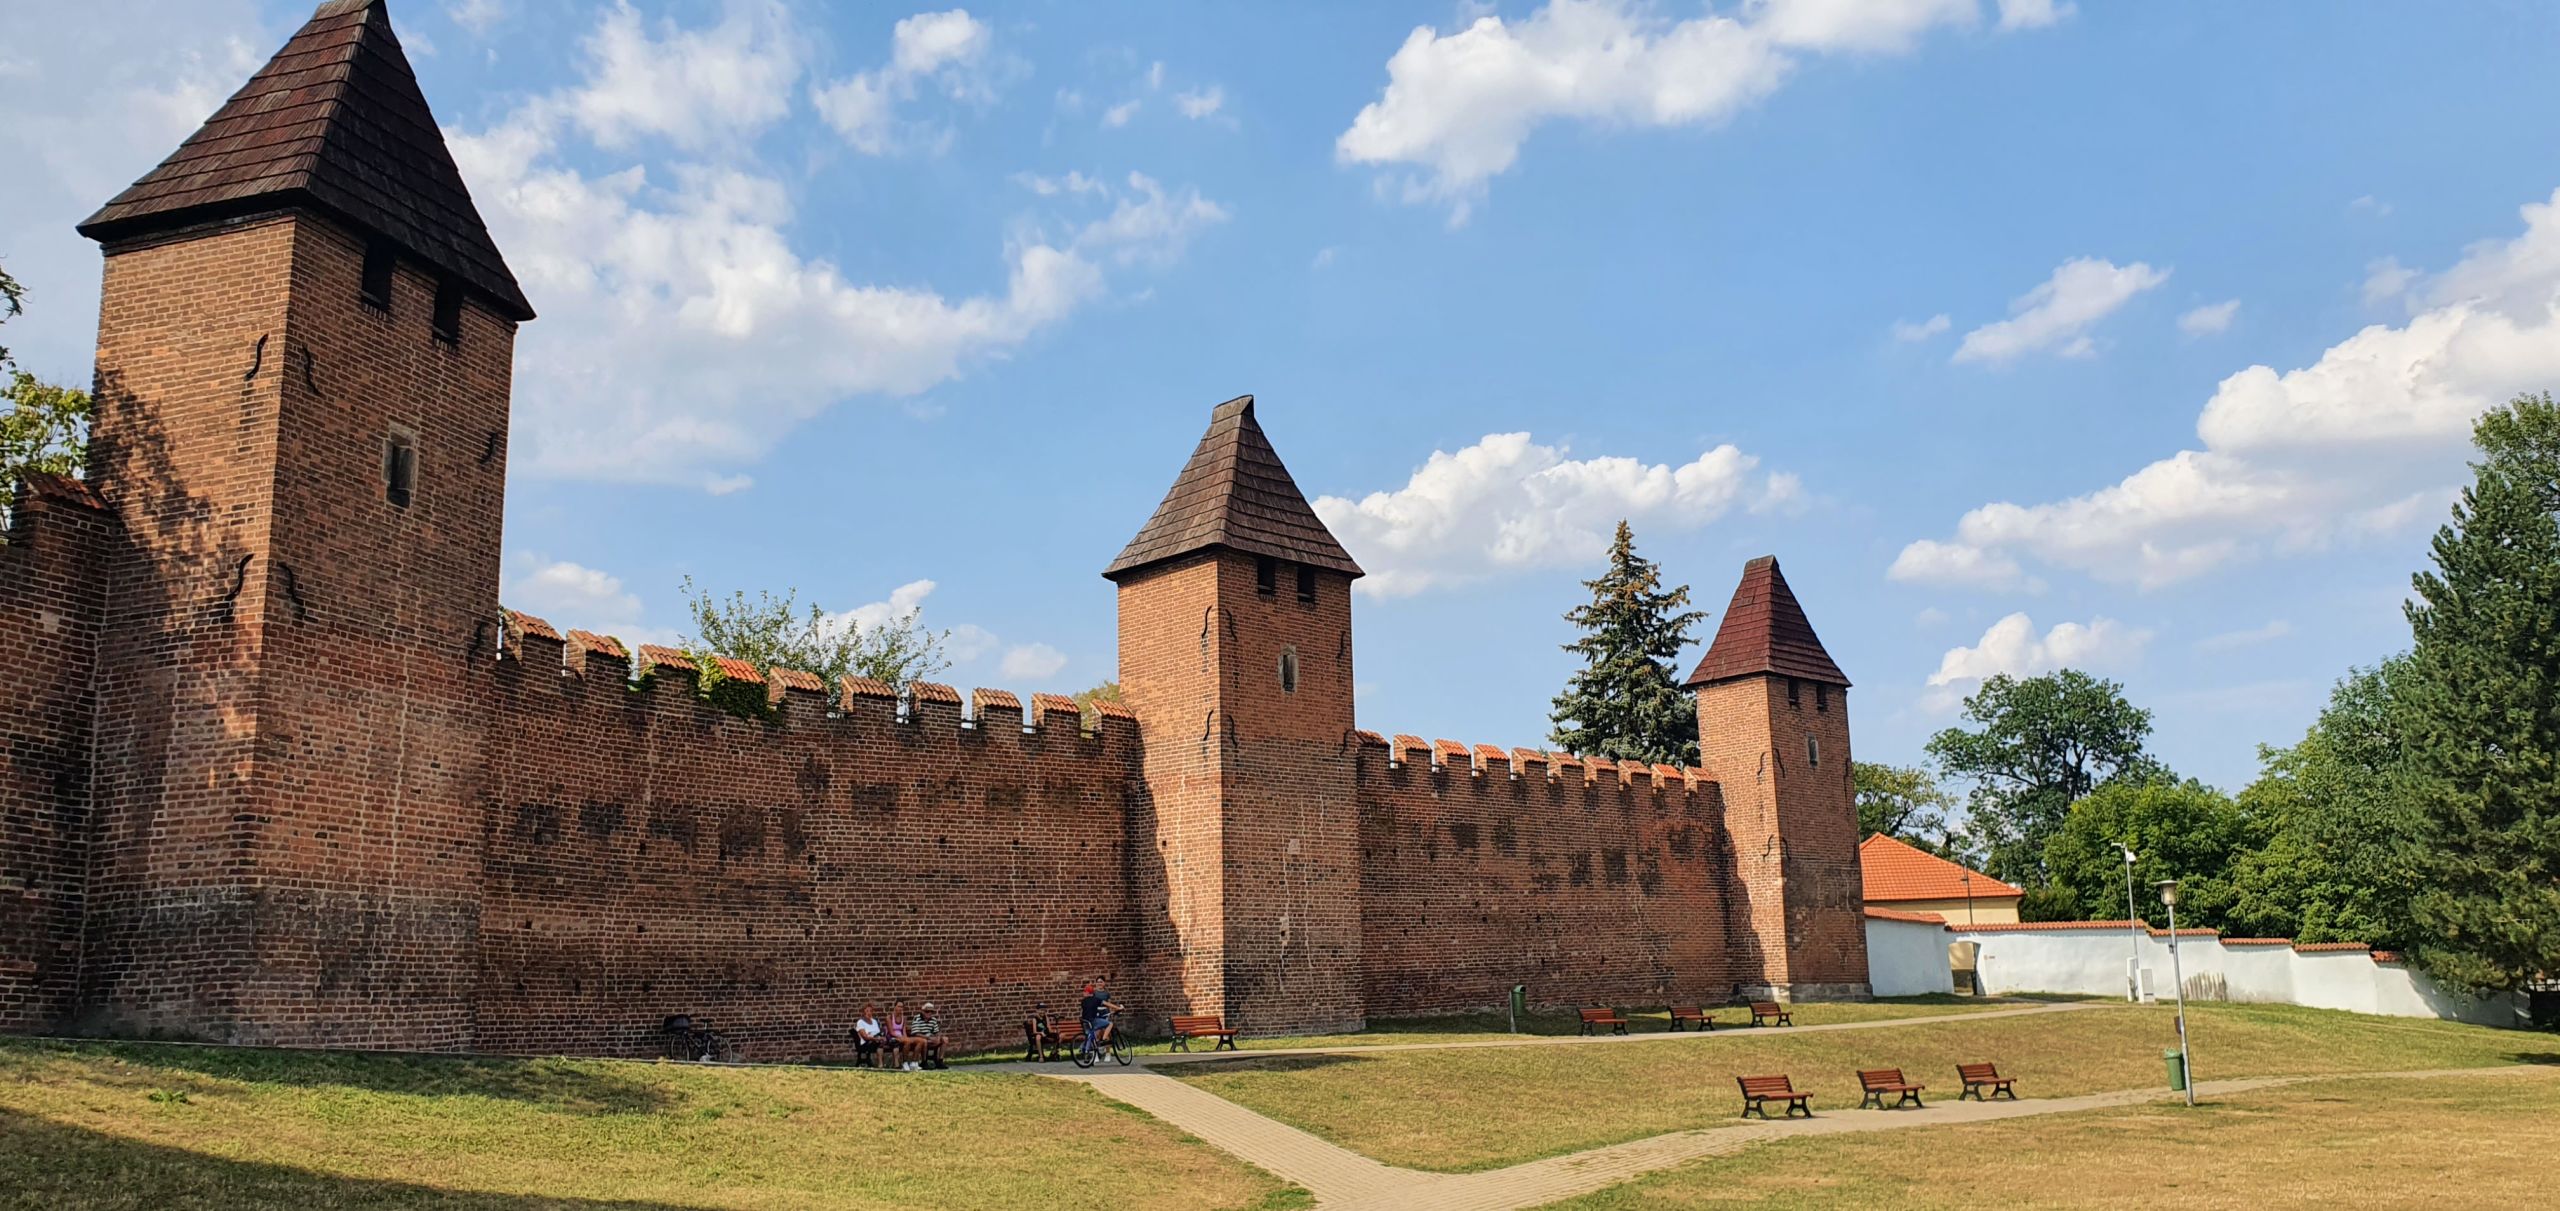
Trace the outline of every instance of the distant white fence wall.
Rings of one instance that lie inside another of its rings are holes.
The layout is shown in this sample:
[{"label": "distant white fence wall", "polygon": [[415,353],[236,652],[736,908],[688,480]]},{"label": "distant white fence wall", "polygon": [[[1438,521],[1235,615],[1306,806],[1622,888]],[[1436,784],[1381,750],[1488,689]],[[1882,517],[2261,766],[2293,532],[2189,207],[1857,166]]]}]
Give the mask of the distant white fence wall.
[{"label": "distant white fence wall", "polygon": [[1956,939],[1943,925],[1868,918],[1866,922],[1870,988],[1877,996],[1908,996],[1954,991],[1948,945]]},{"label": "distant white fence wall", "polygon": [[[2392,1016],[2449,1019],[2497,1026],[2519,1026],[2525,1021],[2525,999],[2512,995],[2478,998],[2440,988],[2422,974],[2389,957],[2381,959],[2362,946],[2296,946],[2284,940],[2226,940],[2201,931],[2180,936],[2178,957],[2189,999],[2291,1004]],[[2038,993],[2125,996],[2129,959],[2145,970],[2145,988],[2163,998],[2174,995],[2169,941],[2165,934],[2129,931],[2122,923],[2075,927],[1948,929],[1941,937],[1979,943],[1978,978],[1985,994]],[[1880,924],[1919,928],[1869,920],[1871,966]]]}]

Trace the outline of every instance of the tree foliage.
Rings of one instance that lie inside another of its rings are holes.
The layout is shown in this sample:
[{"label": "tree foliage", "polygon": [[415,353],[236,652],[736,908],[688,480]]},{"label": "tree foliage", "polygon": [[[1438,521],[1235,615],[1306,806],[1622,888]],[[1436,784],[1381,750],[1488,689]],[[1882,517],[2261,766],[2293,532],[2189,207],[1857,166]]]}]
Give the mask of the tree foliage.
[{"label": "tree foliage", "polygon": [[682,585],[693,621],[693,632],[683,646],[696,657],[713,654],[744,660],[760,668],[782,667],[814,673],[831,685],[844,675],[867,677],[894,686],[930,678],[951,666],[943,648],[949,632],[923,628],[917,608],[868,627],[849,614],[829,614],[813,604],[803,606],[794,589],[781,594],[733,592],[724,597],[700,588],[687,576]]},{"label": "tree foliage", "polygon": [[[6,413],[0,413],[0,510],[14,503],[14,490],[30,471],[76,476],[85,468],[91,400],[88,392],[47,383],[16,367],[6,347],[0,347],[0,382],[5,382]],[[0,324],[21,314],[25,289],[4,271],[0,269]]]},{"label": "tree foliage", "polygon": [[2361,941],[2384,949],[2409,950],[2416,942],[2410,904],[2419,886],[2416,858],[2421,836],[2403,758],[2398,685],[2407,675],[2407,658],[2396,657],[2372,668],[2354,670],[2333,689],[2328,706],[2300,742],[2290,747],[2261,749],[2262,773],[2238,798],[2268,832],[2264,845],[2239,859],[2234,871],[2238,897],[2230,913],[2232,929],[2248,935],[2291,937],[2304,942]]},{"label": "tree foliage", "polygon": [[1853,784],[1862,835],[1883,834],[1952,860],[1964,861],[1951,812],[1958,802],[1954,795],[1942,788],[1931,771],[1921,767],[1902,767],[1870,762],[1852,762]]},{"label": "tree foliage", "polygon": [[1699,760],[1694,696],[1680,685],[1673,661],[1690,642],[1690,631],[1705,615],[1690,609],[1687,586],[1664,587],[1657,565],[1636,555],[1628,523],[1620,521],[1610,550],[1608,569],[1597,579],[1585,582],[1594,598],[1564,615],[1584,636],[1563,648],[1584,660],[1552,705],[1553,743],[1573,754],[1694,766]]},{"label": "tree foliage", "polygon": [[2045,884],[2044,849],[2063,823],[2071,805],[2105,782],[2122,777],[2147,778],[2161,771],[2143,748],[2152,726],[2150,713],[2127,702],[2118,684],[2068,669],[2023,680],[2004,674],[1992,676],[1963,705],[1964,718],[1975,726],[1946,728],[1928,743],[1928,751],[1947,774],[1970,782],[1970,831],[1986,853],[1987,873],[2025,888]]},{"label": "tree foliage", "polygon": [[2415,640],[2393,712],[2405,750],[2410,792],[2427,843],[2416,849],[2422,882],[2412,905],[2419,932],[2415,952],[2428,971],[2449,982],[2480,989],[2515,989],[2560,971],[2560,408],[2546,395],[2521,397],[2477,421],[2475,478],[2431,543],[2435,570],[2414,577],[2416,600],[2405,607]]},{"label": "tree foliage", "polygon": [[[2060,828],[2046,844],[2045,863],[2054,888],[2069,900],[2073,919],[2120,919],[2128,908],[2147,920],[2159,915],[2152,889],[2160,879],[2180,881],[2180,927],[2226,928],[2237,893],[2234,864],[2263,841],[2261,827],[2240,804],[2216,789],[2194,780],[2178,781],[2163,776],[2144,780],[2122,779],[2103,784],[2070,807]],[[2133,904],[2128,905],[2121,845],[2135,851]]]},{"label": "tree foliage", "polygon": [[1080,710],[1084,723],[1091,727],[1099,716],[1095,704],[1103,702],[1119,703],[1124,701],[1120,682],[1114,678],[1072,695],[1072,699]]}]

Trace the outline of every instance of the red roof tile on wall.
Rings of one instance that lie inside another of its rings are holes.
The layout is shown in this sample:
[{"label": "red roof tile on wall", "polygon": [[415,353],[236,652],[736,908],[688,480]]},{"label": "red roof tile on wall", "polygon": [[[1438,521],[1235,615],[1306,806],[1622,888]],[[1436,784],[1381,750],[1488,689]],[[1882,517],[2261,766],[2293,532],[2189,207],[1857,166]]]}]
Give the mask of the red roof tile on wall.
[{"label": "red roof tile on wall", "polygon": [[1864,898],[1869,902],[1959,900],[1968,897],[1965,875],[1971,875],[1970,896],[1978,900],[2022,897],[2020,889],[1918,849],[1881,833],[1869,837],[1859,848],[1864,885]]},{"label": "red roof tile on wall", "polygon": [[1870,919],[1944,926],[1948,924],[1943,914],[1908,912],[1869,905],[1864,908],[1864,916]]},{"label": "red roof tile on wall", "polygon": [[1711,646],[1685,684],[1691,687],[1747,676],[1775,673],[1845,687],[1851,684],[1826,652],[1771,555],[1749,560]]}]

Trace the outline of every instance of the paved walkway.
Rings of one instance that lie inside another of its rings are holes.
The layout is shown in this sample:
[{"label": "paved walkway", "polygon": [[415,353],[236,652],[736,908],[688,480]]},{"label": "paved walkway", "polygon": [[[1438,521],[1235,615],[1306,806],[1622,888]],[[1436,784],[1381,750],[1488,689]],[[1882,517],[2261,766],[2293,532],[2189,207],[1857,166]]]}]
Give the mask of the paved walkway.
[{"label": "paved walkway", "polygon": [[[1047,1073],[1088,1084],[1105,1095],[1148,1112],[1315,1195],[1318,1208],[1347,1211],[1514,1211],[1587,1193],[1692,1160],[1734,1153],[1757,1143],[1785,1138],[1963,1124],[2136,1105],[2176,1096],[2160,1089],[2125,1090],[2066,1098],[1983,1102],[1946,1102],[1920,1110],[1829,1110],[1815,1118],[1739,1124],[1672,1133],[1477,1173],[1443,1174],[1389,1166],[1226,1101],[1176,1079],[1134,1068]],[[2359,1079],[2425,1079],[2454,1076],[2560,1076],[2552,1067],[2520,1066],[2222,1080],[2198,1083],[2201,1096],[2225,1096],[2313,1081]],[[1376,1048],[1306,1049],[1310,1051],[1362,1051]]]}]

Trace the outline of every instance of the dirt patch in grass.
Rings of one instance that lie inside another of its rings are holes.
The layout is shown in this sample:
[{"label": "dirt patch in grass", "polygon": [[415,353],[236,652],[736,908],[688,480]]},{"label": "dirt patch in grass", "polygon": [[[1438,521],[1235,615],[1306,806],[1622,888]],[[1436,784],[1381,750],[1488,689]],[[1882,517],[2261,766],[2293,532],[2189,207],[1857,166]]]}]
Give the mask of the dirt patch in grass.
[{"label": "dirt patch in grass", "polygon": [[1306,1205],[1304,1193],[1081,1087],[1034,1077],[682,1066],[606,1061],[506,1061],[0,1040],[0,1205],[76,1209],[167,1207],[556,1207],[1278,1207]]},{"label": "dirt patch in grass", "polygon": [[[1955,1094],[1955,1065],[1990,1060],[2018,1079],[2022,1097],[2061,1096],[2164,1084],[2160,1051],[2175,1042],[2173,1016],[2167,1009],[2113,1005],[2047,1014],[1833,1032],[1740,1031],[1646,1043],[1400,1052],[1334,1057],[1320,1065],[1246,1059],[1160,1071],[1390,1164],[1441,1170],[1482,1169],[1671,1131],[1732,1121],[1738,1109],[1735,1076],[1784,1072],[1813,1094],[1816,1109],[1853,1107],[1859,1099],[1855,1069],[1896,1065],[1943,1097]],[[2560,1040],[2449,1023],[2371,1017],[2282,1006],[2211,1005],[2190,1007],[2197,1067],[2205,1078],[2495,1065],[2560,1051]]]},{"label": "dirt patch in grass", "polygon": [[2398,1202],[2441,1207],[2538,1206],[2551,1199],[2550,1156],[2560,1148],[2560,1078],[2487,1076],[2392,1083],[2341,1081],[2250,1093],[2193,1109],[2169,1104],[1985,1124],[1783,1142],[1693,1164],[1556,1206],[1573,1211],[1656,1211],[1725,1205],[1772,1209],[1857,1206],[1933,1209],[2032,1206],[2144,1209],[2172,1206],[2277,1208],[2374,1206]]}]

